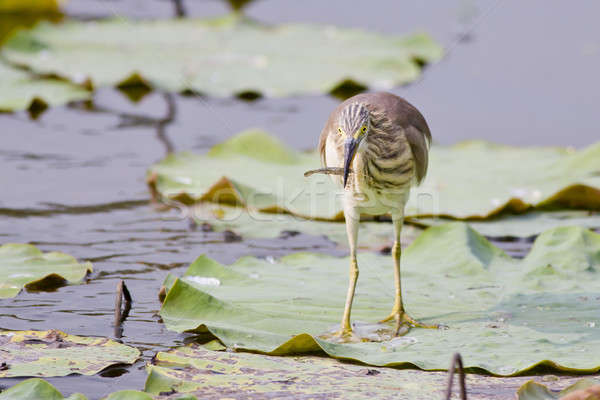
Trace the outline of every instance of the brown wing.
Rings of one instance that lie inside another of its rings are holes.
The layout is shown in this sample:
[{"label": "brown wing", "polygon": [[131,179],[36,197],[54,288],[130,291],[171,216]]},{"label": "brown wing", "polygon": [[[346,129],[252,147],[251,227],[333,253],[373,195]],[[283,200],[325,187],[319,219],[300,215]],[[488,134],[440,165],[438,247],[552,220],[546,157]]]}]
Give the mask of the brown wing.
[{"label": "brown wing", "polygon": [[426,175],[428,167],[428,162],[429,142],[426,138],[427,134],[424,134],[415,127],[411,125],[407,128],[405,128],[405,135],[409,143],[412,152],[415,165],[416,179],[417,185],[422,182]]},{"label": "brown wing", "polygon": [[320,155],[322,166],[325,167],[327,166],[326,159],[326,146],[327,138],[331,133],[335,133],[338,127],[336,126],[339,114],[344,106],[345,106],[350,98],[336,107],[331,113],[320,135],[319,143],[319,147],[318,147]]},{"label": "brown wing", "polygon": [[331,116],[322,131],[320,135],[319,144],[319,148],[318,146],[322,166],[325,167],[327,166],[326,161],[326,143],[329,132],[331,128]]}]

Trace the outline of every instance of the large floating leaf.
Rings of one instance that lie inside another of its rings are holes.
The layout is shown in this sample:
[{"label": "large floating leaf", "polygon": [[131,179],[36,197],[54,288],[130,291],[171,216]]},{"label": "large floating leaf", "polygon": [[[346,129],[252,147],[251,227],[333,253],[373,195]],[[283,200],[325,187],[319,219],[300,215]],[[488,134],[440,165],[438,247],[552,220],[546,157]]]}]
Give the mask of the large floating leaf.
[{"label": "large floating leaf", "polygon": [[4,42],[4,40],[10,36],[16,29],[30,28],[42,19],[46,19],[57,22],[61,20],[63,16],[59,11],[59,2],[55,0],[0,0],[0,47]]},{"label": "large floating leaf", "polygon": [[[143,392],[135,390],[123,390],[112,393],[102,400],[151,400],[155,399],[155,397]],[[195,400],[193,399],[189,399],[177,397],[178,399],[183,400]]]},{"label": "large floating leaf", "polygon": [[[309,398],[314,399],[408,399],[413,400],[441,398],[447,384],[447,374],[439,372],[427,373],[411,370],[399,370],[387,368],[376,368],[350,364],[327,358],[311,356],[285,357],[262,356],[253,354],[209,351],[196,344],[158,353],[153,359],[145,389],[148,393],[182,393],[193,394],[199,399],[262,399],[266,398],[289,399]],[[492,395],[507,383],[495,377],[470,375],[467,381],[469,391],[476,392],[484,388],[491,394],[487,399],[506,399],[505,394]]]},{"label": "large floating leaf", "polygon": [[[313,179],[307,180],[303,175],[305,170],[318,167],[319,163],[316,154],[295,153],[285,147],[276,139],[261,131],[251,130],[246,131],[214,148],[206,155],[202,156],[186,153],[171,155],[150,169],[149,182],[153,190],[165,197],[187,204],[206,201],[232,205],[239,205],[263,212],[288,212],[301,217],[331,220],[340,220],[342,216],[335,194],[338,190],[327,176],[317,176]],[[245,148],[241,143],[246,143],[248,147],[268,148],[270,152],[263,154],[258,150],[251,153],[239,150]]]},{"label": "large floating leaf", "polygon": [[87,99],[90,97],[90,92],[81,87],[62,81],[56,79],[42,78],[35,78],[25,71],[14,68],[0,62],[0,111],[15,111],[36,108],[43,108],[50,106],[61,105],[73,101]]},{"label": "large floating leaf", "polygon": [[52,385],[44,380],[39,378],[31,378],[17,384],[1,392],[0,393],[0,400],[16,400],[25,399],[48,400],[88,400],[85,396],[79,393],[74,394],[66,398]]},{"label": "large floating leaf", "polygon": [[[428,177],[422,186],[414,190],[407,206],[407,216],[449,216],[455,218],[477,218],[494,216],[504,211],[523,212],[531,207],[544,208],[552,207],[593,209],[600,211],[600,143],[577,152],[556,148],[517,148],[480,142],[470,142],[448,147],[434,146],[431,151]],[[260,131],[246,131],[217,147],[204,156],[185,153],[169,156],[150,169],[149,181],[154,190],[166,198],[187,203],[207,201],[238,205],[266,212],[288,212],[295,215],[314,219],[341,220],[342,214],[339,200],[341,194],[328,177],[319,174],[304,179],[303,174],[306,170],[318,168],[321,163],[316,153],[293,153],[275,139]],[[254,150],[244,151],[245,146]]]},{"label": "large floating leaf", "polygon": [[46,13],[44,14],[53,13],[58,13],[60,5],[66,1],[63,0],[0,0],[0,13]]},{"label": "large floating leaf", "polygon": [[559,392],[550,390],[547,386],[541,384],[534,381],[530,381],[524,384],[518,391],[517,396],[517,400],[556,400],[560,399],[571,400],[596,400],[600,398],[600,381],[593,379],[582,379]]},{"label": "large floating leaf", "polygon": [[[181,213],[190,215],[199,223],[209,223],[215,231],[231,230],[245,238],[265,238],[288,237],[300,233],[323,237],[335,242],[345,248],[348,246],[346,228],[344,223],[327,221],[318,221],[301,218],[288,214],[278,214],[259,212],[231,206],[203,203],[191,208],[182,208]],[[358,239],[358,249],[379,250],[383,247],[391,245],[394,237],[393,224],[386,222],[365,221],[360,223],[360,233]],[[412,242],[421,229],[406,224],[401,235],[403,242]]]},{"label": "large floating leaf", "polygon": [[[37,378],[30,378],[11,387],[0,393],[0,400],[19,400],[24,399],[47,400],[87,400],[87,397],[80,393],[75,393],[65,398],[55,387],[43,379]],[[122,390],[113,393],[103,398],[103,400],[152,400],[154,397],[146,393],[133,390]]]},{"label": "large floating leaf", "polygon": [[438,61],[442,53],[441,47],[424,34],[415,35],[402,38],[328,26],[302,25],[265,26],[236,16],[210,20],[198,20],[130,21],[119,19],[96,22],[69,22],[61,25],[41,24],[32,31],[22,32],[7,42],[3,54],[11,61],[29,66],[36,72],[56,74],[78,82],[88,78],[97,86],[144,84],[163,89],[178,91],[191,89],[212,95],[225,96],[245,92],[259,92],[270,96],[329,92],[348,80],[363,86],[387,88],[412,81],[421,74],[420,62]]},{"label": "large floating leaf", "polygon": [[[281,359],[274,357],[235,353],[219,353],[202,350],[192,345],[186,348],[178,348],[168,352],[159,352],[155,358],[156,365],[149,366],[149,376],[146,382],[146,390],[153,394],[132,390],[122,390],[109,395],[102,400],[150,400],[154,398],[164,398],[186,400],[258,399],[275,397],[279,399],[296,399],[306,395],[311,399],[354,398],[362,399],[368,396],[376,395],[378,399],[394,399],[427,400],[440,397],[445,389],[447,373],[424,373],[416,371],[381,368],[367,368],[350,364],[342,364],[333,360],[310,356]],[[83,394],[76,393],[66,398],[51,384],[39,378],[30,378],[0,392],[0,400],[28,399],[45,400],[88,400]],[[559,392],[550,390],[547,386],[530,381],[520,387],[517,394],[519,400],[544,400],[567,399],[563,396],[579,394],[587,389],[589,394],[598,388],[596,380],[582,379]],[[511,391],[507,386],[514,384],[506,379],[469,374],[466,378],[468,394],[477,393],[487,400],[504,400]],[[567,400],[595,400],[588,397],[574,397]]]},{"label": "large floating leaf", "polygon": [[[429,176],[407,207],[410,214],[428,214],[448,216],[459,218],[476,217],[484,218],[505,211],[524,211],[531,207],[542,208],[576,208],[600,210],[600,142],[579,151],[560,148],[536,147],[520,148],[473,141],[449,147],[434,147],[431,152]],[[429,204],[425,206],[417,204],[417,200]],[[435,205],[439,198],[439,206]]]},{"label": "large floating leaf", "polygon": [[263,352],[274,355],[314,351],[323,351],[333,357],[356,360],[378,366],[415,366],[429,370],[446,368],[449,354],[459,350],[469,368],[477,367],[499,375],[514,375],[544,365],[567,371],[595,371],[600,369],[600,360],[592,349],[600,347],[600,320],[598,315],[600,280],[600,235],[580,228],[559,228],[545,232],[536,240],[529,255],[523,260],[512,259],[463,223],[454,223],[427,229],[403,254],[403,283],[407,308],[416,318],[448,325],[448,330],[413,329],[407,336],[389,340],[392,325],[373,324],[375,320],[389,313],[393,299],[392,258],[373,254],[360,254],[361,273],[352,315],[358,334],[371,342],[351,344],[334,343],[319,336],[336,328],[341,317],[347,284],[348,260],[313,254],[298,254],[285,257],[275,264],[253,258],[243,258],[228,268],[202,256],[192,264],[184,278],[175,280],[167,295],[160,313],[168,328],[179,332],[206,328],[230,348]]},{"label": "large floating leaf", "polygon": [[0,298],[14,297],[24,288],[35,290],[42,290],[56,287],[68,283],[76,283],[81,281],[86,275],[92,271],[92,264],[88,262],[78,263],[76,259],[69,255],[58,252],[43,253],[33,245],[23,244],[5,244],[0,247]]},{"label": "large floating leaf", "polygon": [[115,364],[132,363],[140,356],[140,352],[136,349],[105,338],[74,336],[55,330],[47,331],[0,331],[0,352],[7,367],[0,369],[0,377],[13,377],[36,376],[41,377],[64,376],[72,374],[93,375],[107,367]]},{"label": "large floating leaf", "polygon": [[[517,215],[505,214],[485,220],[469,220],[469,225],[483,235],[489,237],[520,237],[522,238],[534,236],[546,230],[558,227],[569,226],[579,226],[591,229],[596,229],[600,228],[600,213],[591,211],[575,210],[561,210],[557,211],[535,211]],[[437,217],[433,218],[420,218],[412,219],[408,222],[424,227],[443,224],[451,221],[450,219]]]},{"label": "large floating leaf", "polygon": [[[190,208],[180,205],[182,214],[191,215],[198,223],[209,223],[215,231],[231,230],[246,238],[269,238],[292,234],[296,232],[325,236],[343,247],[347,247],[347,236],[344,222],[318,221],[301,218],[288,214],[277,214],[260,212],[231,206],[202,203]],[[600,213],[580,210],[567,210],[563,211],[535,211],[517,215],[506,214],[486,220],[471,220],[467,223],[482,235],[493,238],[528,238],[555,227],[578,226],[594,229],[600,229]],[[358,248],[377,250],[390,244],[394,237],[393,226],[390,221],[364,221],[359,224]],[[433,218],[408,218],[402,232],[403,241],[412,242],[421,228],[453,222],[447,218],[437,217]]]}]

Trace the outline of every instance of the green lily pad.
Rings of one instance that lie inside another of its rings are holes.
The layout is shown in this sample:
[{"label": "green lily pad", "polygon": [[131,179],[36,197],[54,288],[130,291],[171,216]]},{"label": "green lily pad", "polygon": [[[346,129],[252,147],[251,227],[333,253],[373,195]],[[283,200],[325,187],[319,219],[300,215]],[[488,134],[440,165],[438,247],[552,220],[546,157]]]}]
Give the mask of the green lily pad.
[{"label": "green lily pad", "polygon": [[66,398],[52,385],[43,379],[37,378],[30,378],[19,383],[1,392],[0,393],[0,400],[16,400],[25,399],[48,400],[88,400],[85,396],[79,393],[76,393]]},{"label": "green lily pad", "polygon": [[[79,82],[90,79],[94,86],[114,86],[143,85],[172,91],[195,90],[209,95],[222,96],[252,92],[273,96],[284,96],[293,94],[330,92],[347,82],[369,87],[388,88],[415,80],[421,73],[421,62],[432,62],[441,58],[443,49],[425,34],[418,34],[406,37],[386,36],[380,34],[327,26],[293,24],[278,26],[266,26],[236,15],[208,20],[189,19],[142,21],[129,21],[122,18],[110,20],[89,22],[67,22],[58,26],[44,23],[29,31],[19,33],[7,42],[1,54],[14,63],[26,65],[37,73],[54,74]],[[122,38],[136,38],[128,41]]]},{"label": "green lily pad", "polygon": [[[190,208],[174,203],[169,204],[180,208],[182,215],[190,215],[199,223],[209,223],[215,231],[231,230],[246,238],[272,238],[291,233],[298,232],[324,236],[344,248],[348,246],[345,223],[337,222],[305,219],[288,214],[277,214],[260,212],[237,207],[207,203],[200,203]],[[600,229],[600,213],[591,211],[575,210],[566,210],[562,211],[534,211],[518,215],[505,214],[485,220],[468,220],[468,224],[482,235],[491,238],[528,238],[553,228],[571,226],[579,226],[591,229]],[[358,249],[379,250],[383,247],[391,245],[394,236],[391,221],[362,221],[359,228]],[[403,228],[402,237],[403,242],[411,243],[422,228],[449,223],[455,220],[439,217],[433,218],[408,218]]]},{"label": "green lily pad", "polygon": [[[530,381],[524,384],[517,392],[517,400],[556,400],[561,399],[568,395],[578,391],[584,391],[589,388],[600,385],[600,381],[593,379],[581,379],[581,380],[560,391],[560,392],[550,390],[547,386],[534,381]],[[569,400],[594,400],[594,398],[582,396],[583,397],[574,397]],[[600,393],[599,389],[596,393]]]},{"label": "green lily pad", "polygon": [[0,3],[0,13],[43,13],[47,14],[52,13],[58,13],[61,3],[64,3],[64,0],[2,0]]},{"label": "green lily pad", "polygon": [[[600,143],[577,152],[558,148],[518,148],[479,142],[470,142],[448,147],[432,146],[429,171],[425,182],[413,191],[406,210],[407,217],[443,216],[462,219],[487,218],[506,212],[524,212],[534,207],[543,210],[550,208],[580,208],[588,210],[600,210]],[[257,211],[272,213],[289,213],[300,217],[321,220],[342,220],[343,216],[340,203],[341,191],[327,176],[316,175],[306,178],[302,174],[321,165],[317,154],[293,152],[262,131],[245,131],[204,155],[185,153],[171,155],[150,168],[148,181],[152,190],[166,201],[171,200],[184,203],[211,202],[245,207]],[[265,148],[277,155],[267,161],[259,148]],[[244,144],[256,150],[251,152],[243,151]]]},{"label": "green lily pad", "polygon": [[[143,392],[135,390],[123,390],[116,392],[112,393],[102,400],[153,400],[155,397]],[[178,397],[177,398],[181,400],[185,400]]]},{"label": "green lily pad", "polygon": [[[425,399],[440,398],[447,385],[447,373],[438,372],[426,373],[419,371],[368,367],[341,362],[329,358],[310,356],[284,357],[263,356],[254,354],[209,351],[195,344],[159,353],[153,359],[153,365],[148,366],[149,374],[144,391],[154,394],[174,392],[193,395],[200,399],[257,399],[261,398],[296,399],[300,398],[321,399],[343,398],[348,399]],[[506,384],[495,377],[470,375],[468,379],[468,388],[475,391],[484,387],[490,392]],[[489,399],[505,399],[491,395]]]},{"label": "green lily pad", "polygon": [[[19,383],[1,392],[0,393],[0,400],[19,400],[24,399],[47,400],[87,400],[87,397],[80,393],[75,393],[65,398],[51,383],[39,378],[30,378]],[[105,400],[151,400],[155,397],[143,392],[134,390],[122,390],[112,393],[102,399]]]},{"label": "green lily pad", "polygon": [[4,63],[0,62],[0,111],[6,112],[33,109],[43,109],[49,106],[53,106],[62,105],[72,101],[90,99],[90,92],[81,87],[68,82],[56,79],[44,78],[37,78],[25,71],[14,68]]},{"label": "green lily pad", "polygon": [[[249,130],[219,145],[216,155],[212,150],[206,155],[201,156],[188,153],[182,153],[168,156],[150,169],[148,181],[153,192],[161,195],[166,199],[190,205],[197,202],[207,202],[246,207],[252,210],[270,213],[289,213],[300,217],[340,221],[343,217],[333,194],[338,190],[327,176],[321,176],[308,180],[302,176],[305,170],[319,166],[317,154],[294,152],[286,148],[276,139],[261,131]],[[261,147],[279,150],[267,162],[264,155],[256,152],[250,154],[237,150],[243,147],[240,142],[253,146],[260,142]],[[290,152],[294,157],[289,157]]]},{"label": "green lily pad", "polygon": [[[303,394],[308,394],[311,399],[350,398],[362,398],[375,394],[379,398],[407,399],[415,400],[436,398],[444,389],[447,373],[425,373],[408,370],[396,370],[385,368],[367,368],[350,364],[342,364],[330,359],[311,356],[288,358],[279,358],[237,353],[223,353],[207,352],[192,345],[157,354],[154,365],[148,366],[149,376],[146,382],[146,389],[149,393],[132,390],[122,390],[111,394],[102,400],[149,400],[155,398],[171,398],[180,400],[245,399],[261,398],[276,394],[279,399],[289,398],[294,399]],[[88,400],[83,394],[76,393],[66,398],[51,384],[41,378],[30,378],[0,392],[0,400],[28,399],[45,400]],[[562,396],[597,384],[596,380],[583,379],[560,392],[551,391],[545,386],[530,380],[519,389],[518,400],[555,400]],[[506,399],[506,379],[475,375],[467,375],[467,393],[482,393],[489,400]]]},{"label": "green lily pad", "polygon": [[600,320],[598,314],[600,282],[600,235],[578,227],[558,228],[545,232],[537,238],[528,256],[521,260],[511,258],[462,222],[428,228],[403,253],[403,284],[407,308],[415,317],[427,322],[443,323],[450,327],[446,330],[412,329],[407,336],[390,339],[393,325],[374,322],[389,313],[393,300],[392,257],[373,254],[359,254],[360,277],[352,315],[357,334],[369,341],[362,343],[335,343],[321,337],[339,326],[347,287],[348,259],[304,253],[285,257],[276,262],[247,257],[226,268],[207,257],[199,257],[190,267],[184,278],[176,279],[168,292],[160,313],[168,329],[179,332],[208,330],[230,348],[276,355],[321,351],[335,358],[350,359],[377,366],[414,366],[428,370],[446,369],[449,354],[460,351],[468,368],[482,369],[497,375],[513,375],[526,372],[539,365],[574,372],[592,372],[600,369],[600,360],[592,350],[600,345]]},{"label": "green lily pad", "polygon": [[69,283],[79,283],[87,274],[92,272],[92,266],[91,262],[78,263],[76,259],[64,253],[56,252],[43,253],[33,245],[23,244],[5,244],[0,247],[0,298],[7,298],[16,296],[24,287],[31,290],[45,290],[53,288]]},{"label": "green lily pad", "polygon": [[2,355],[2,361],[6,363],[6,367],[0,370],[0,378],[33,376],[42,377],[64,376],[72,374],[93,375],[114,364],[130,364],[136,361],[140,355],[139,350],[105,338],[77,336],[54,330],[46,331],[0,331],[0,351]]},{"label": "green lily pad", "polygon": [[43,19],[57,22],[61,20],[63,16],[60,12],[59,6],[62,1],[52,0],[0,0],[0,46],[3,44],[5,39],[9,37],[15,30],[19,29],[30,28]]},{"label": "green lily pad", "polygon": [[[577,210],[561,210],[559,211],[534,211],[518,215],[503,214],[486,220],[468,220],[469,225],[486,237],[515,237],[524,238],[534,236],[546,230],[558,227],[575,226],[579,226],[591,229],[596,229],[600,228],[600,213],[591,211]],[[444,224],[453,221],[447,218],[435,217],[437,218],[414,218],[410,219],[409,223],[422,227]]]},{"label": "green lily pad", "polygon": [[[299,232],[312,235],[325,237],[344,248],[348,247],[346,228],[344,222],[320,221],[310,220],[287,214],[279,214],[259,212],[237,207],[207,203],[202,203],[189,208],[182,206],[181,211],[182,215],[190,215],[199,223],[209,223],[216,232],[231,230],[245,238],[272,238],[295,234]],[[360,225],[360,234],[358,238],[358,249],[378,250],[393,244],[393,227],[391,223],[386,222],[362,221]],[[411,242],[421,230],[415,226],[405,225],[402,234],[402,241]],[[172,204],[179,207],[182,205]]]},{"label": "green lily pad", "polygon": [[505,212],[523,212],[533,207],[544,210],[549,209],[575,208],[589,210],[600,210],[600,142],[578,151],[564,148],[536,147],[519,148],[476,141],[471,141],[448,147],[434,147],[431,152],[429,172],[425,183],[413,193],[412,200],[407,207],[408,214],[417,215],[427,214],[460,218],[487,218]]}]

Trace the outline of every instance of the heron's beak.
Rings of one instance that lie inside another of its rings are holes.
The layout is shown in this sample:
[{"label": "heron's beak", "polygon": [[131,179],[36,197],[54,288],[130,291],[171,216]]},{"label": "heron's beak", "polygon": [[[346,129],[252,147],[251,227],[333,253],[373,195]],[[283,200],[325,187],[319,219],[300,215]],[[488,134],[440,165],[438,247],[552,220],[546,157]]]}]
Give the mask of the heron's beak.
[{"label": "heron's beak", "polygon": [[351,137],[345,141],[344,150],[344,163],[343,180],[343,184],[344,188],[346,187],[347,179],[350,171],[350,167],[354,159],[358,145],[359,141]]}]

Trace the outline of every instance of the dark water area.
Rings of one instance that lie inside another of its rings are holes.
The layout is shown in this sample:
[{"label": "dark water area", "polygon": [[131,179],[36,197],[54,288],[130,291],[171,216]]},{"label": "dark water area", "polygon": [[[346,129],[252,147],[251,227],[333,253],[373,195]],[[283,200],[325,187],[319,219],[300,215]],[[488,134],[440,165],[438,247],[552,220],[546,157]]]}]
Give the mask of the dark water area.
[{"label": "dark water area", "polygon": [[[187,220],[178,219],[173,212],[159,211],[151,204],[145,181],[147,167],[165,156],[169,150],[201,152],[242,130],[256,126],[268,130],[296,149],[314,149],[322,125],[338,100],[330,96],[309,96],[249,101],[151,93],[135,104],[116,89],[102,89],[95,95],[92,109],[79,105],[51,108],[34,121],[25,113],[0,114],[0,189],[0,242],[32,243],[45,251],[57,250],[94,263],[94,272],[85,284],[62,287],[53,292],[22,293],[13,299],[0,300],[0,329],[60,329],[73,334],[115,337],[112,325],[115,289],[120,279],[125,279],[135,304],[123,327],[123,343],[139,348],[144,354],[134,366],[113,368],[93,377],[75,376],[48,379],[66,395],[78,391],[94,399],[124,388],[142,389],[146,376],[143,366],[156,352],[183,344],[188,336],[167,331],[156,314],[160,306],[157,295],[163,279],[170,272],[181,274],[200,253],[229,264],[241,256],[278,257],[295,251],[313,251],[343,256],[344,251],[335,243],[318,236],[304,235],[273,239],[245,239],[231,243],[222,233],[191,230]],[[325,23],[402,35],[417,30],[429,32],[448,49],[448,56],[440,64],[429,66],[420,82],[393,90],[418,106],[429,121],[436,142],[446,144],[476,138],[517,145],[545,145],[584,146],[600,139],[597,110],[600,99],[597,73],[600,69],[600,3],[590,0],[573,2],[532,0],[528,2],[489,1],[438,1],[434,2],[378,0],[369,2],[257,0],[245,8],[248,15],[268,23],[302,22]],[[83,19],[108,17],[165,18],[173,16],[173,5],[167,0],[72,0],[66,4],[66,14]],[[224,1],[186,1],[189,16],[218,16],[229,10]],[[500,241],[494,243],[515,256],[523,256],[529,249],[530,241]],[[8,387],[22,379],[2,379],[0,387]]]}]

